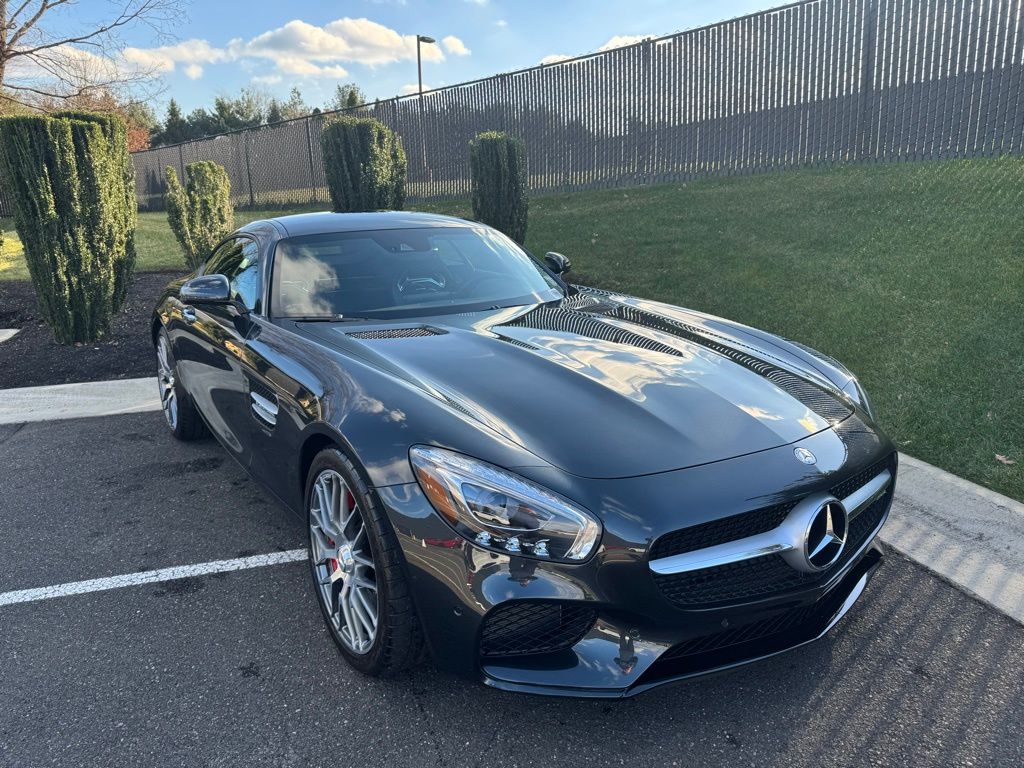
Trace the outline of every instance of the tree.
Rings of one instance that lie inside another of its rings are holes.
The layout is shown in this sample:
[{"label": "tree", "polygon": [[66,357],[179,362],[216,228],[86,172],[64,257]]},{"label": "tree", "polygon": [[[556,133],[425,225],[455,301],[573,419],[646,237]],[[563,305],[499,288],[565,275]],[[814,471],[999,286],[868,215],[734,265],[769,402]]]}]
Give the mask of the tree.
[{"label": "tree", "polygon": [[366,103],[366,97],[363,91],[354,83],[349,83],[345,84],[337,84],[335,92],[327,106],[327,110],[340,110],[349,109],[360,106]]},{"label": "tree", "polygon": [[213,123],[213,129],[210,133],[220,133],[248,128],[257,127],[264,123],[264,118],[268,111],[269,100],[265,93],[252,88],[243,88],[239,96],[234,98],[228,97],[216,97],[214,103],[214,110],[211,116]]},{"label": "tree", "polygon": [[165,172],[167,183],[166,200],[169,224],[184,253],[186,262],[190,269],[196,269],[209,255],[215,245],[234,229],[233,210],[230,199],[230,181],[225,168],[211,161],[199,161],[186,165],[187,187],[182,186],[173,167],[167,165]]},{"label": "tree", "polygon": [[470,157],[472,204],[475,219],[504,233],[520,244],[524,243],[527,229],[528,206],[527,189],[527,167],[525,147],[521,140],[502,132],[489,131],[478,134],[470,143]]},{"label": "tree", "polygon": [[215,118],[203,108],[197,108],[189,113],[186,119],[187,127],[187,137],[189,140],[203,137],[217,133],[217,122]]},{"label": "tree", "polygon": [[289,98],[281,107],[281,112],[284,120],[291,120],[307,116],[310,112],[309,108],[306,104],[298,87],[293,87],[290,92]]},{"label": "tree", "polygon": [[63,112],[70,110],[105,115],[116,115],[124,121],[127,131],[128,150],[132,152],[149,148],[151,135],[157,124],[154,114],[149,106],[140,102],[123,102],[110,92],[89,91],[71,98],[63,99],[46,98],[38,97],[30,114]]},{"label": "tree", "polygon": [[337,212],[374,211],[384,209],[401,210],[404,204],[407,163],[401,140],[397,133],[375,119],[345,115],[329,121],[322,131],[321,143],[324,168],[334,208]]},{"label": "tree", "polygon": [[279,103],[276,98],[271,100],[267,115],[267,125],[273,125],[281,122],[285,119],[283,115],[280,103]]},{"label": "tree", "polygon": [[188,140],[191,136],[189,123],[182,115],[180,107],[172,97],[168,105],[163,126],[156,126],[152,135],[151,142],[153,146],[175,144]]},{"label": "tree", "polygon": [[133,27],[149,27],[158,35],[180,15],[177,0],[112,0],[99,11],[94,3],[87,13],[70,0],[0,0],[0,112],[8,111],[11,104],[32,104],[38,99],[69,100],[89,94],[112,94],[124,100],[125,93],[153,83],[157,70],[136,66],[122,66],[112,57],[120,48],[119,34]]},{"label": "tree", "polygon": [[5,178],[14,207],[15,223],[37,296],[40,313],[60,343],[95,341],[108,331],[113,315],[122,306],[134,268],[136,211],[134,172],[127,148],[126,124],[117,116],[69,112],[52,115],[0,117],[0,175]]}]

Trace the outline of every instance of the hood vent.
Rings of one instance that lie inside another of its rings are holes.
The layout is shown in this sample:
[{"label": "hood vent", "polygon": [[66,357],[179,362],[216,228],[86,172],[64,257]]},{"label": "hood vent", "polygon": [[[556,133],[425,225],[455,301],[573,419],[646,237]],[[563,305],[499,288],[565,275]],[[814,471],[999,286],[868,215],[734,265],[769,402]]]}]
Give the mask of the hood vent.
[{"label": "hood vent", "polygon": [[363,331],[356,331],[348,332],[347,335],[354,338],[372,340],[379,340],[429,336],[444,335],[448,331],[426,326],[420,326],[416,327],[396,328],[387,328]]},{"label": "hood vent", "polygon": [[[839,397],[785,369],[709,337],[717,334],[706,334],[696,327],[632,307],[621,305],[611,311],[604,313],[605,317],[660,331],[713,351],[754,372],[768,380],[834,426],[849,417],[854,412]],[[611,342],[629,345],[676,356],[681,353],[675,348],[633,332],[604,322],[585,310],[537,308],[504,325],[576,334]]]}]

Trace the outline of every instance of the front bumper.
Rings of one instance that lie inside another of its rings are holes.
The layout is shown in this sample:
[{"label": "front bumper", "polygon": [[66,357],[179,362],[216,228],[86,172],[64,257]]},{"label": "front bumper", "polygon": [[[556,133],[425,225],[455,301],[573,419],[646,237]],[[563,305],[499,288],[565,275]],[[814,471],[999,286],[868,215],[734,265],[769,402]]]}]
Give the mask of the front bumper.
[{"label": "front bumper", "polygon": [[750,623],[673,645],[630,638],[628,629],[599,619],[587,636],[566,653],[535,658],[531,664],[484,663],[481,668],[484,682],[493,687],[518,692],[557,696],[604,698],[630,697],[658,686],[722,671],[783,653],[819,639],[840,621],[852,607],[881,563],[882,555],[877,546],[872,546],[837,586],[817,603],[781,610],[766,611],[763,618],[753,618]]},{"label": "front bumper", "polygon": [[[848,556],[819,579],[792,581],[780,592],[751,591],[748,575],[727,598],[693,604],[658,582],[648,560],[653,542],[686,522],[693,526],[704,521],[678,509],[679,488],[683,486],[707,519],[729,515],[736,507],[784,502],[777,489],[793,461],[791,446],[781,452],[768,452],[713,465],[630,480],[580,481],[578,487],[556,487],[557,475],[531,478],[600,512],[606,526],[599,552],[585,564],[572,566],[483,551],[459,536],[439,518],[415,483],[376,488],[403,548],[413,597],[433,657],[440,667],[503,689],[547,695],[624,698],[662,684],[726,669],[789,650],[821,637],[848,612],[881,562],[881,553],[872,542],[888,515],[893,490],[878,500],[871,526]],[[861,442],[858,454],[831,433],[823,433],[804,442],[819,458],[818,467],[787,485],[788,493],[815,493],[893,454],[887,441]],[[546,636],[563,629],[560,646],[508,649],[493,628],[501,612],[513,613],[502,628],[514,627],[520,616],[530,631]],[[536,621],[550,606],[562,606],[562,624]],[[585,620],[578,635],[565,635]]]}]

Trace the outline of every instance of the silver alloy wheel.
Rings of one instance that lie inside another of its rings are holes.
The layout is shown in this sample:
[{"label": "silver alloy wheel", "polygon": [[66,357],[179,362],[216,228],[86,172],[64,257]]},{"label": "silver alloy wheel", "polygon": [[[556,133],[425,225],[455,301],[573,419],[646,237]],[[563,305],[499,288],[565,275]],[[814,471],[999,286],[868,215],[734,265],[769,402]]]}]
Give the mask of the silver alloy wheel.
[{"label": "silver alloy wheel", "polygon": [[333,626],[346,646],[356,654],[366,654],[372,647],[376,636],[378,617],[378,594],[375,568],[361,511],[346,482],[336,470],[324,469],[316,478],[310,500],[310,553],[319,592]]},{"label": "silver alloy wheel", "polygon": [[162,333],[159,337],[157,346],[158,382],[160,393],[162,410],[169,427],[173,430],[177,428],[178,413],[176,395],[174,370],[171,364],[167,339]]}]

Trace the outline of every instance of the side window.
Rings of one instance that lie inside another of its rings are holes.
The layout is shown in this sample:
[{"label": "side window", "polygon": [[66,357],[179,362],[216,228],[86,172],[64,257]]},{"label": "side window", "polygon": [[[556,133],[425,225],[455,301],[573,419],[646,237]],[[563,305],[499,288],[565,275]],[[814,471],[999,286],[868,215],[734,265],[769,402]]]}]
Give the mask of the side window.
[{"label": "side window", "polygon": [[230,285],[232,298],[237,300],[250,310],[260,311],[259,300],[259,255],[257,243],[247,238],[235,238],[224,243],[215,250],[205,268],[204,274],[222,274],[228,278]]}]

